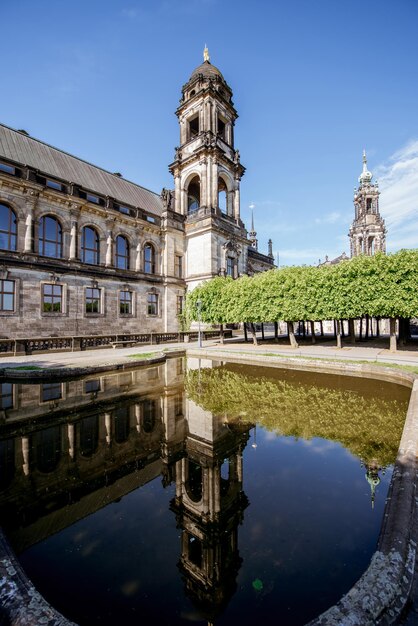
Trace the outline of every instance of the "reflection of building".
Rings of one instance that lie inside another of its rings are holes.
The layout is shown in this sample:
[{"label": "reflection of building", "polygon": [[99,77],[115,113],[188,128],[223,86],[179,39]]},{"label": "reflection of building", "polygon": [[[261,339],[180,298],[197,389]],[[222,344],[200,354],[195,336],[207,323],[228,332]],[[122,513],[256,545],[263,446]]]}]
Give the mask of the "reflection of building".
[{"label": "reflection of building", "polygon": [[249,437],[249,425],[228,422],[220,417],[204,411],[190,400],[187,400],[188,430],[184,448],[184,456],[176,463],[176,495],[171,507],[175,511],[178,526],[182,529],[180,569],[182,573],[187,593],[206,620],[212,621],[227,603],[235,591],[237,574],[241,564],[238,548],[238,528],[248,501],[242,489],[242,454]]},{"label": "reflection of building", "polygon": [[4,335],[11,338],[116,333],[122,326],[124,332],[175,332],[178,327],[176,314],[181,311],[186,288],[217,275],[238,275],[273,268],[272,248],[266,256],[252,247],[240,215],[240,180],[244,172],[234,141],[234,127],[237,116],[232,100],[232,92],[219,70],[211,64],[206,51],[204,63],[194,70],[182,91],[181,103],[177,111],[180,127],[180,144],[170,169],[174,177],[175,190],[163,189],[160,195],[127,180],[118,172],[111,173],[33,138],[27,132],[14,130],[0,124],[0,314]]},{"label": "reflection of building", "polygon": [[[375,500],[376,494],[376,489],[380,483],[379,471],[382,471],[382,467],[377,463],[373,462],[365,465],[366,469],[365,479],[368,483],[370,487],[371,497],[371,504],[372,510],[374,507]],[[384,474],[384,468],[383,471]]]},{"label": "reflection of building", "polygon": [[[53,528],[57,531],[67,526],[159,476],[163,470],[162,447],[168,433],[173,442],[183,439],[183,396],[182,389],[183,373],[181,360],[168,360],[166,364],[61,383],[22,384],[2,383],[0,389],[0,404],[3,421],[0,431],[0,508],[8,525],[7,530],[19,550],[48,536]],[[23,527],[14,535],[20,525],[13,523],[17,516],[24,517]]]},{"label": "reflection of building", "polygon": [[163,486],[174,485],[176,490],[171,505],[182,533],[179,568],[184,580],[185,591],[203,617],[211,621],[227,603],[235,591],[236,579],[241,562],[238,547],[238,528],[248,501],[243,491],[242,454],[248,440],[250,427],[204,411],[193,402],[185,399],[183,389],[183,359],[169,359],[164,364],[122,372],[112,372],[73,381],[33,384],[2,383],[0,387],[0,405],[2,424],[0,428],[0,514],[5,530],[18,553],[161,476]]}]

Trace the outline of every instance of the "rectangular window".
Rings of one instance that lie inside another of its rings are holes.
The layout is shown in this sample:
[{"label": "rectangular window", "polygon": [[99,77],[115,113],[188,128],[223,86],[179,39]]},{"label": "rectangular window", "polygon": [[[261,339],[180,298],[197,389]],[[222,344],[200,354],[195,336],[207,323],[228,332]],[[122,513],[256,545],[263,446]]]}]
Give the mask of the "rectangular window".
[{"label": "rectangular window", "polygon": [[15,175],[16,171],[15,167],[12,166],[5,163],[0,162],[0,171],[2,171],[12,175]]},{"label": "rectangular window", "polygon": [[86,200],[92,203],[99,204],[103,203],[103,200],[99,197],[96,195],[86,192],[85,195]]},{"label": "rectangular window", "polygon": [[85,314],[101,314],[101,289],[97,288],[86,288],[85,293]]},{"label": "rectangular window", "polygon": [[118,206],[119,213],[120,212],[124,214],[129,215],[130,215],[130,211],[131,212],[129,208],[125,206]]},{"label": "rectangular window", "polygon": [[0,311],[9,312],[13,312],[15,309],[15,281],[11,280],[6,280],[0,279]]},{"label": "rectangular window", "polygon": [[199,117],[197,114],[196,116],[189,120],[189,139],[191,139],[195,137],[199,134]]},{"label": "rectangular window", "polygon": [[150,316],[157,316],[158,314],[158,294],[149,293],[148,295],[147,293],[147,314]]},{"label": "rectangular window", "polygon": [[91,379],[93,380],[89,380],[85,381],[84,386],[84,391],[86,394],[89,393],[96,393],[100,391],[100,379]]},{"label": "rectangular window", "polygon": [[229,276],[233,278],[235,277],[235,259],[232,257],[227,257],[227,266],[226,270],[227,276]]},{"label": "rectangular window", "polygon": [[50,284],[44,284],[42,290],[42,311],[45,313],[63,313],[63,290],[62,285]]},{"label": "rectangular window", "polygon": [[60,183],[56,181],[50,179],[46,179],[46,187],[48,187],[55,190],[62,191],[63,189],[63,185]]},{"label": "rectangular window", "polygon": [[45,383],[41,385],[41,398],[42,402],[45,402],[53,400],[61,399],[62,395],[62,383],[52,382],[54,383]]},{"label": "rectangular window", "polygon": [[13,383],[0,383],[0,409],[8,409],[13,408]]},{"label": "rectangular window", "polygon": [[178,315],[182,313],[183,312],[184,300],[184,296],[177,296],[177,313]]},{"label": "rectangular window", "polygon": [[132,315],[132,292],[128,291],[119,291],[119,311],[120,315]]},{"label": "rectangular window", "polygon": [[183,277],[183,257],[178,255],[175,255],[175,275],[178,279]]},{"label": "rectangular window", "polygon": [[175,397],[174,400],[174,411],[175,417],[178,417],[183,416],[183,394],[182,392],[178,392]]},{"label": "rectangular window", "polygon": [[147,215],[146,218],[147,221],[151,223],[155,223],[156,221],[154,217],[152,216]]}]

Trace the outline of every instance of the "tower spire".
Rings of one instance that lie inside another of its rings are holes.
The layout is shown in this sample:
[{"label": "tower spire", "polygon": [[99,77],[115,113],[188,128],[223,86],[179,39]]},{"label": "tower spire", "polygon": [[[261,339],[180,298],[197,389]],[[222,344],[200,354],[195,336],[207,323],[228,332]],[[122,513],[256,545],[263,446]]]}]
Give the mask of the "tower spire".
[{"label": "tower spire", "polygon": [[205,47],[203,52],[203,56],[204,62],[210,62],[209,50],[208,49],[206,44],[205,42]]},{"label": "tower spire", "polygon": [[249,208],[251,208],[251,229],[249,233],[249,240],[251,243],[251,245],[256,251],[258,248],[257,233],[256,233],[254,225],[254,214],[253,210],[254,208],[254,204],[250,204]]}]

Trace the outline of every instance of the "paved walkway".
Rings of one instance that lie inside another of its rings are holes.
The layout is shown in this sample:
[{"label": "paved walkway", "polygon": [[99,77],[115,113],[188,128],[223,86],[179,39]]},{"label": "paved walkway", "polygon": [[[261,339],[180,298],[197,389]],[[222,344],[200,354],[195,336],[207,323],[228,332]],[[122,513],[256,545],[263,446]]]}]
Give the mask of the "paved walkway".
[{"label": "paved walkway", "polygon": [[[389,341],[380,339],[353,345],[349,344],[340,349],[336,348],[334,340],[327,340],[313,344],[308,339],[297,348],[292,348],[283,337],[276,344],[274,340],[260,341],[259,346],[254,346],[250,341],[246,343],[241,336],[225,340],[222,350],[234,352],[244,352],[269,355],[269,353],[290,357],[301,357],[361,361],[380,362],[409,365],[418,367],[418,342],[392,353],[385,347]],[[142,345],[126,348],[107,348],[74,352],[56,352],[12,357],[8,356],[0,357],[0,369],[27,366],[46,368],[70,368],[106,366],[133,363],[132,355],[156,353],[167,351],[192,349],[197,347],[197,342],[189,343],[166,343],[158,345]],[[208,349],[215,349],[220,347],[220,340],[208,340],[203,342],[203,348]]]}]

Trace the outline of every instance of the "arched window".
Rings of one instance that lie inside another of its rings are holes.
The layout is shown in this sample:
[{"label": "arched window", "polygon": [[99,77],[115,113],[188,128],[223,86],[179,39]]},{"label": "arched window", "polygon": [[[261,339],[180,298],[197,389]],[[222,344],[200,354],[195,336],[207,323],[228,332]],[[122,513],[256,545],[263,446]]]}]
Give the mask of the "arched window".
[{"label": "arched window", "polygon": [[0,249],[14,251],[16,250],[17,232],[17,221],[15,213],[9,206],[0,203]]},{"label": "arched window", "polygon": [[117,268],[126,270],[129,269],[129,244],[127,238],[121,235],[116,238],[116,243],[115,264]]},{"label": "arched window", "polygon": [[142,409],[143,413],[142,418],[142,428],[145,433],[150,433],[154,430],[156,417],[156,405],[155,400],[147,399],[142,402]]},{"label": "arched window", "polygon": [[116,443],[122,443],[127,440],[129,436],[130,426],[130,416],[129,407],[120,407],[114,411],[114,435]]},{"label": "arched window", "polygon": [[144,247],[144,272],[154,274],[156,269],[156,255],[154,246],[151,244],[146,244]]},{"label": "arched window", "polygon": [[92,227],[85,226],[82,231],[81,252],[81,258],[82,262],[95,265],[98,265],[100,260],[100,243],[99,236],[96,230]]},{"label": "arched window", "polygon": [[83,457],[91,457],[97,450],[99,438],[99,423],[97,414],[82,419],[79,426],[80,430],[80,452]]},{"label": "arched window", "polygon": [[187,474],[186,489],[187,493],[190,499],[195,502],[199,502],[202,498],[202,491],[203,487],[202,478],[203,478],[202,467],[198,464],[190,460],[189,459],[187,468],[188,470]]},{"label": "arched window", "polygon": [[227,189],[226,185],[224,181],[220,176],[218,179],[218,207],[222,213],[226,214],[228,213],[227,200]]},{"label": "arched window", "polygon": [[200,180],[198,176],[194,176],[190,182],[187,193],[187,201],[188,213],[192,213],[196,211],[200,208]]},{"label": "arched window", "polygon": [[45,216],[41,218],[39,226],[39,254],[47,257],[60,258],[62,257],[62,229],[60,223],[55,217],[49,216]]},{"label": "arched window", "polygon": [[54,426],[47,429],[39,431],[35,436],[36,464],[38,471],[45,473],[49,473],[56,469],[61,457],[61,432],[59,426]]}]

